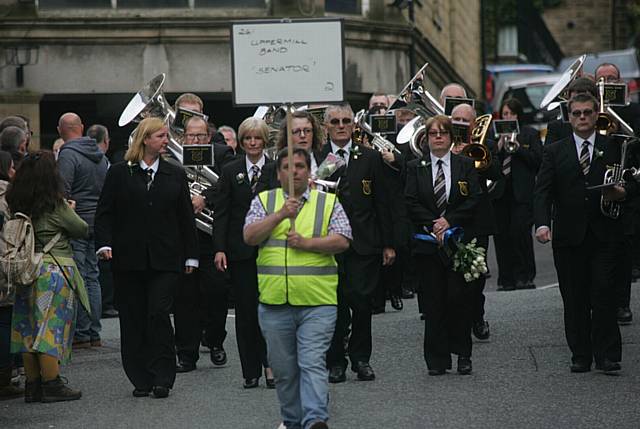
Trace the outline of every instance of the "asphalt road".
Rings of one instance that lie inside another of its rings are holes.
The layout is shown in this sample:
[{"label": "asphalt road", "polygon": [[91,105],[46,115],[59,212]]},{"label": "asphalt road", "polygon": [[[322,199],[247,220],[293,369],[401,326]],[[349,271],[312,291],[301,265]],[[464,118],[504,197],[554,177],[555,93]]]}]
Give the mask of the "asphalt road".
[{"label": "asphalt road", "polygon": [[[330,428],[640,428],[640,336],[637,323],[623,328],[623,369],[619,376],[607,376],[595,371],[584,374],[570,374],[569,368],[570,355],[564,339],[561,302],[548,246],[536,246],[539,290],[495,292],[495,274],[489,281],[486,308],[492,334],[489,341],[474,343],[472,376],[460,376],[454,373],[439,377],[429,377],[422,355],[424,323],[419,320],[416,300],[405,301],[405,309],[400,312],[391,311],[374,317],[374,352],[371,363],[378,377],[374,382],[358,382],[350,372],[346,383],[331,386]],[[225,345],[229,355],[229,364],[220,368],[213,367],[206,352],[202,354],[196,371],[179,375],[169,399],[132,398],[132,388],[121,369],[117,319],[104,320],[104,347],[78,351],[63,372],[73,386],[84,391],[81,401],[53,404],[26,404],[21,400],[0,402],[0,428],[217,428],[275,429],[280,422],[276,394],[263,386],[250,390],[243,389],[234,333],[234,319],[230,316],[227,327],[229,335]],[[640,285],[632,288],[632,308],[640,318]],[[497,273],[494,260],[490,257],[491,271]]]}]

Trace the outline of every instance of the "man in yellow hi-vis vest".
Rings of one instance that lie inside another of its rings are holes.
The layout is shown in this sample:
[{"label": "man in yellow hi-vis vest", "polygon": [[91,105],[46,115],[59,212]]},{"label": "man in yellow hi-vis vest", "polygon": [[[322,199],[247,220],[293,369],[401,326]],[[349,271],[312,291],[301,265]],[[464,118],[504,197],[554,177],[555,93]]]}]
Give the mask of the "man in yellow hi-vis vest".
[{"label": "man in yellow hi-vis vest", "polygon": [[[334,332],[337,313],[337,266],[333,255],[346,250],[353,235],[346,214],[334,195],[308,188],[310,169],[310,154],[303,149],[295,147],[293,159],[294,192],[288,192],[289,159],[285,148],[278,153],[278,177],[283,187],[263,192],[254,198],[245,220],[244,239],[248,245],[260,245],[257,262],[259,293],[259,323],[267,344],[268,359],[274,373],[282,417],[286,428],[322,429],[328,427],[328,375],[325,359]],[[295,231],[290,228],[295,218]]]}]

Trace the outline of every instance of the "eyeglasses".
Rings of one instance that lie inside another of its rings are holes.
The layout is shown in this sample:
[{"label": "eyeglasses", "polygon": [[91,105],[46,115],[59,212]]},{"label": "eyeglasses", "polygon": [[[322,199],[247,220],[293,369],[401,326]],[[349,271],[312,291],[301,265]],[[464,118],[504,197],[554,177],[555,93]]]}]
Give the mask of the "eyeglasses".
[{"label": "eyeglasses", "polygon": [[304,135],[310,135],[313,131],[313,129],[311,128],[299,128],[301,129],[296,129],[292,130],[292,134],[301,136]]},{"label": "eyeglasses", "polygon": [[584,115],[585,116],[589,116],[593,114],[595,112],[591,109],[587,109],[583,110],[574,110],[570,113],[573,117],[578,118]]},{"label": "eyeglasses", "polygon": [[204,141],[207,139],[208,135],[209,134],[185,134],[185,138],[188,140],[195,140]]},{"label": "eyeglasses", "polygon": [[442,130],[440,131],[429,131],[428,134],[429,137],[434,137],[445,136],[449,135],[449,131],[446,131]]},{"label": "eyeglasses", "polygon": [[348,125],[352,123],[352,119],[350,118],[340,118],[342,119],[337,118],[333,118],[328,122],[332,125],[339,125],[341,122],[343,126],[344,125]]}]

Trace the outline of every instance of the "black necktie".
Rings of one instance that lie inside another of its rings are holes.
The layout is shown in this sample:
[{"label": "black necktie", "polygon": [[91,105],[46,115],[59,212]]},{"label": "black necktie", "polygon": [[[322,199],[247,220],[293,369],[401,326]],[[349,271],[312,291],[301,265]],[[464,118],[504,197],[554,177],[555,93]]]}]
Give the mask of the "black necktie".
[{"label": "black necktie", "polygon": [[251,166],[252,175],[250,183],[252,191],[255,191],[256,186],[259,178],[260,176],[260,169],[261,168],[256,165]]},{"label": "black necktie", "polygon": [[584,176],[588,175],[590,167],[589,141],[585,140],[582,144],[582,150],[581,150],[579,162],[581,166]]},{"label": "black necktie", "polygon": [[446,188],[445,176],[442,165],[444,164],[442,160],[437,161],[438,168],[436,176],[434,183],[434,192],[436,200],[436,205],[439,211],[441,216],[444,215],[447,203]]},{"label": "black necktie", "polygon": [[344,160],[346,161],[346,152],[343,148],[337,150],[336,154]]},{"label": "black necktie", "polygon": [[152,184],[153,180],[153,169],[151,168],[147,168],[145,171],[145,178],[147,189],[148,190],[149,190]]}]

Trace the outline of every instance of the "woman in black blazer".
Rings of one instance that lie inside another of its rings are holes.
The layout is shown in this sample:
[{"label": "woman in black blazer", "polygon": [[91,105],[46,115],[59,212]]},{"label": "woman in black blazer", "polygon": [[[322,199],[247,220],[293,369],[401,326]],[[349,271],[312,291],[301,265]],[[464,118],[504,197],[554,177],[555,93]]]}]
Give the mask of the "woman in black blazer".
[{"label": "woman in black blazer", "polygon": [[[451,368],[451,352],[458,355],[458,373],[465,374],[471,373],[471,305],[472,289],[465,282],[462,274],[452,270],[452,262],[441,247],[447,230],[453,227],[465,227],[470,224],[481,192],[473,160],[451,153],[451,123],[448,117],[439,115],[426,120],[427,145],[423,144],[424,157],[408,162],[405,193],[408,215],[413,224],[415,235],[413,250],[414,260],[419,273],[425,299],[425,325],[424,354],[430,375],[441,375]],[[438,244],[420,239],[431,234],[435,236]]]},{"label": "woman in black blazer", "polygon": [[264,154],[264,147],[268,137],[268,127],[263,120],[251,117],[244,120],[238,130],[239,143],[246,155],[240,157],[224,166],[214,194],[214,233],[213,237],[215,257],[214,262],[217,270],[223,272],[229,271],[235,305],[235,320],[236,336],[244,380],[243,388],[258,388],[263,366],[267,387],[275,389],[275,382],[267,361],[266,346],[258,325],[258,288],[256,258],[258,247],[245,244],[243,237],[245,218],[256,192],[259,179],[272,162]]},{"label": "woman in black blazer", "polygon": [[135,137],[125,156],[125,161],[114,165],[109,169],[97,208],[95,229],[98,252],[102,259],[112,261],[116,303],[119,311],[122,359],[125,372],[135,388],[133,395],[137,397],[149,395],[152,390],[155,397],[167,397],[175,379],[176,372],[174,334],[169,315],[173,305],[174,293],[182,272],[191,273],[198,265],[198,247],[194,215],[186,176],[183,169],[163,160],[160,155],[165,152],[168,141],[168,129],[160,118],[147,118],[140,122],[135,132]]}]

